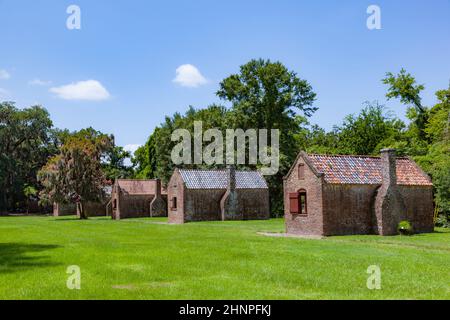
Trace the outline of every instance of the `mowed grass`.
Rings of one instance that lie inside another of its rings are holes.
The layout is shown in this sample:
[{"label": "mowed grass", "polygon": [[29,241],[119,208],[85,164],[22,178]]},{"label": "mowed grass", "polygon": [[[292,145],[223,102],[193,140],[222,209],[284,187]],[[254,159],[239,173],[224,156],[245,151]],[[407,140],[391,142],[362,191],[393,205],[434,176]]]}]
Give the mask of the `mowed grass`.
[{"label": "mowed grass", "polygon": [[[438,228],[435,233],[410,237],[351,236],[312,240],[261,236],[257,232],[284,232],[283,220],[236,222],[210,222],[175,225],[164,224],[166,219],[142,219],[113,221],[108,218],[93,218],[87,221],[79,221],[74,218],[32,217],[2,217],[0,221],[0,299],[450,299],[450,231]],[[367,268],[373,264],[381,267],[382,290],[368,290],[367,285]],[[69,290],[66,285],[67,267],[75,264],[81,268],[81,290]]]}]

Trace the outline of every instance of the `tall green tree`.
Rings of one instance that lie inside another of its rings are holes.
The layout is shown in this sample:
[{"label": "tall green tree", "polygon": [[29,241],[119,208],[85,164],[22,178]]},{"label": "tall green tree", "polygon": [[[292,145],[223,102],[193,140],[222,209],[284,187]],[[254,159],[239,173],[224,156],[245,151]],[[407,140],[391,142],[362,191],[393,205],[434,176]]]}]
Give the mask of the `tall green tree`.
[{"label": "tall green tree", "polygon": [[131,153],[127,151],[122,147],[113,145],[109,149],[104,156],[102,163],[102,168],[104,172],[105,177],[108,181],[112,182],[117,179],[125,179],[133,177],[133,168],[126,165],[125,160],[131,158]]},{"label": "tall green tree", "polygon": [[342,154],[373,155],[378,155],[381,149],[393,146],[396,142],[402,138],[403,132],[405,125],[404,123],[385,110],[385,108],[377,102],[371,103],[366,102],[365,106],[358,115],[350,115],[346,116],[341,126],[336,126],[334,130],[338,139],[336,151]]},{"label": "tall green tree", "polygon": [[317,97],[310,84],[305,80],[300,78],[296,72],[288,70],[282,63],[260,59],[251,61],[240,67],[240,73],[232,75],[223,80],[217,93],[220,98],[232,104],[229,120],[230,128],[253,129],[280,129],[280,170],[278,174],[267,178],[270,187],[272,212],[283,213],[283,190],[279,181],[287,172],[291,163],[295,158],[301,147],[295,137],[301,129],[305,119],[311,116],[318,109],[312,105]]},{"label": "tall green tree", "polygon": [[21,110],[15,107],[14,103],[8,102],[0,103],[0,211],[14,211],[20,209],[20,203],[24,202],[27,198],[24,192],[26,186],[39,187],[36,178],[37,171],[46,163],[48,158],[56,151],[52,126],[48,111],[40,106],[35,106]]},{"label": "tall green tree", "polygon": [[421,92],[425,89],[425,86],[421,84],[417,84],[416,79],[409,73],[407,73],[405,69],[401,69],[401,71],[396,75],[390,72],[388,72],[382,82],[389,86],[386,96],[389,99],[400,99],[401,102],[409,107],[407,114],[408,118],[412,120],[415,127],[410,129],[417,131],[416,133],[420,140],[427,140],[427,136],[425,130],[426,125],[428,121],[428,108],[422,104]]}]

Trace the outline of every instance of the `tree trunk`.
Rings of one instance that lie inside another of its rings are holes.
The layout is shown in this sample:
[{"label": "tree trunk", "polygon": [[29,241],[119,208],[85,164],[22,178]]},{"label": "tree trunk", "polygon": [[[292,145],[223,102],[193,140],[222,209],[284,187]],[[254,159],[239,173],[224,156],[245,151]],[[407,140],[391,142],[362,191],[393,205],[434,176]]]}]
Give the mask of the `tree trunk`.
[{"label": "tree trunk", "polygon": [[77,212],[78,210],[80,220],[86,220],[87,218],[86,214],[84,210],[84,206],[82,202],[77,202]]}]

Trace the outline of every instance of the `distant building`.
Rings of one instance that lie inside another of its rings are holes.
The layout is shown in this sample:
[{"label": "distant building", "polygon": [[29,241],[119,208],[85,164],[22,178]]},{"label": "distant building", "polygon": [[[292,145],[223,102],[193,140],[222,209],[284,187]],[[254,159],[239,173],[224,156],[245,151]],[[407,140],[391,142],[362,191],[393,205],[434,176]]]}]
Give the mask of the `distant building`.
[{"label": "distant building", "polygon": [[172,176],[168,185],[168,207],[169,223],[183,223],[193,221],[250,220],[270,218],[269,190],[264,178],[258,171],[236,171],[233,167],[226,170],[182,170],[176,169]]},{"label": "distant building", "polygon": [[58,217],[64,216],[77,215],[77,209],[75,204],[73,203],[66,203],[68,204],[62,203],[54,203],[53,206],[53,216]]},{"label": "distant building", "polygon": [[[88,217],[96,217],[107,216],[107,207],[110,202],[111,197],[112,187],[111,186],[107,186],[103,188],[104,195],[103,200],[95,202],[90,201],[86,203],[84,209]],[[66,216],[75,215],[79,216],[79,213],[75,203],[54,203],[53,208],[53,214],[55,217],[62,216]]]},{"label": "distant building", "polygon": [[167,193],[162,187],[160,180],[128,180],[118,179],[114,184],[112,191],[111,201],[112,219],[118,219],[145,217],[160,217],[167,216]]},{"label": "distant building", "polygon": [[434,232],[433,213],[433,186],[430,179],[411,159],[403,157],[397,158],[395,150],[387,149],[382,151],[381,157],[311,155],[301,152],[284,180],[284,190],[285,218],[287,233],[302,235],[319,235],[324,236],[362,234],[396,235],[399,221],[407,220],[411,222],[416,233]]}]

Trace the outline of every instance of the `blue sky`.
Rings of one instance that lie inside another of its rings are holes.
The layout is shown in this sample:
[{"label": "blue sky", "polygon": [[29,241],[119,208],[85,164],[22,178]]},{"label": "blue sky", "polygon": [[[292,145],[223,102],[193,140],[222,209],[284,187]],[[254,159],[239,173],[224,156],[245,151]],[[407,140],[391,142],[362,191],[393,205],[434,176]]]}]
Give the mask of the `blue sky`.
[{"label": "blue sky", "polygon": [[[118,145],[142,144],[157,125],[176,111],[183,112],[191,105],[198,108],[220,101],[215,95],[220,80],[238,71],[239,66],[254,58],[267,58],[280,61],[310,82],[318,96],[316,104],[319,109],[311,121],[329,129],[346,115],[358,111],[364,101],[379,100],[402,117],[405,110],[397,101],[385,101],[386,88],[380,81],[387,71],[398,72],[403,66],[425,85],[424,103],[434,103],[434,92],[447,86],[450,79],[450,0],[416,1],[398,0],[394,1],[334,0],[310,1],[198,0],[183,1],[59,0],[0,0],[0,100],[15,101],[20,108],[40,103],[49,110],[55,126],[73,130],[91,126],[101,131],[114,134]],[[382,30],[370,30],[366,27],[367,7],[373,3],[381,8]],[[81,8],[81,30],[70,30],[66,28],[67,8],[72,3]],[[177,68],[181,73],[175,82]]]}]

